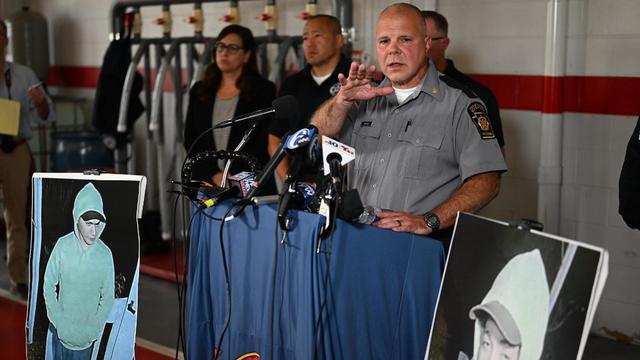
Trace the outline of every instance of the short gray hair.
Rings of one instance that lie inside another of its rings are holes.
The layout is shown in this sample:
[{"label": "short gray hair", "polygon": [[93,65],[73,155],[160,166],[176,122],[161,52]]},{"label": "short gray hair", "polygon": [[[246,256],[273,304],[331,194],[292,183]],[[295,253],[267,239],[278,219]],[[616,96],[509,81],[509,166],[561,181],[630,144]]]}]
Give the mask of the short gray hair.
[{"label": "short gray hair", "polygon": [[441,32],[444,37],[448,36],[448,22],[446,18],[441,14],[435,11],[428,10],[424,10],[420,12],[425,20],[432,20],[435,26],[437,31]]}]

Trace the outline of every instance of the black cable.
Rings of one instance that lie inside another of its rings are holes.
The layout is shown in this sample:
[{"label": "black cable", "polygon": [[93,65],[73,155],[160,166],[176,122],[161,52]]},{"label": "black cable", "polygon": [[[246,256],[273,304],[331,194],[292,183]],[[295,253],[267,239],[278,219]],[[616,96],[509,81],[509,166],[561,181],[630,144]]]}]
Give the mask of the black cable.
[{"label": "black cable", "polygon": [[269,334],[270,340],[270,348],[271,352],[269,358],[274,359],[273,355],[275,346],[274,342],[274,338],[273,329],[275,321],[275,310],[276,294],[275,287],[277,271],[277,265],[279,241],[278,236],[278,228],[280,227],[279,222],[276,216],[275,223],[275,245],[273,255],[273,270],[271,276],[271,290],[272,288],[270,307],[270,322],[269,320],[270,328]]},{"label": "black cable", "polygon": [[[283,327],[282,324],[282,314],[284,305],[285,297],[285,288],[287,273],[287,244],[286,237],[282,244],[283,248],[282,265],[281,288],[281,299],[279,311],[280,316],[279,317],[279,321],[280,339],[281,343],[284,343],[283,339],[284,335],[282,332]],[[275,244],[278,246],[278,243]],[[276,231],[277,234],[277,228]],[[275,288],[274,291],[275,294]]]},{"label": "black cable", "polygon": [[225,336],[230,323],[231,317],[231,286],[230,282],[229,271],[224,244],[223,237],[223,232],[225,220],[230,213],[234,210],[236,206],[242,202],[242,200],[240,200],[235,203],[231,205],[224,215],[222,220],[220,224],[219,237],[220,247],[223,266],[225,279],[226,297],[226,314],[225,319],[217,347],[217,354],[214,354],[214,359],[218,359],[218,358],[222,352],[221,349],[223,340]]},{"label": "black cable", "polygon": [[[318,359],[318,351],[319,343],[322,337],[320,330],[322,322],[323,313],[326,306],[329,295],[328,294],[328,287],[330,271],[330,264],[332,249],[336,226],[337,216],[334,217],[327,220],[331,222],[331,234],[327,240],[327,251],[322,251],[325,258],[326,266],[326,270],[323,279],[323,298],[316,321],[314,327],[314,335],[316,338],[313,345],[313,359]],[[341,200],[340,197],[336,196],[334,206],[334,211],[333,213],[337,215]],[[317,241],[320,241],[320,235],[319,233]]]},{"label": "black cable", "polygon": [[[186,335],[187,326],[186,321],[186,316],[188,284],[186,277],[188,273],[189,260],[190,238],[189,236],[185,236],[183,243],[183,260],[182,289],[182,300],[183,298],[181,309],[180,309],[182,321],[182,344],[183,356],[187,357],[186,356],[187,352]],[[186,215],[189,210],[185,205],[185,203],[183,200],[183,226],[187,221]],[[189,229],[192,223],[193,222],[189,221]],[[185,232],[183,227],[183,233],[184,234],[189,232]],[[199,210],[194,213],[194,217],[196,213],[197,214]]]},{"label": "black cable", "polygon": [[[180,285],[178,268],[177,253],[176,219],[177,213],[177,206],[180,196],[177,196],[174,206],[174,213],[173,236],[172,240],[173,248],[174,273],[176,284],[178,303],[178,336],[176,346],[175,359],[178,359],[180,349],[182,346],[183,355],[186,356],[186,335],[185,316],[186,302],[184,301],[186,298],[186,283],[185,279],[186,273],[187,261],[184,261],[183,266],[182,286]],[[183,246],[183,257],[186,255],[188,259],[188,248],[187,244],[190,236],[190,230],[194,220],[198,214],[202,211],[202,209],[198,209],[191,218],[186,233],[185,246]]]},{"label": "black cable", "polygon": [[176,351],[175,356],[176,360],[178,359],[179,351],[183,333],[182,330],[181,312],[182,304],[181,292],[180,285],[178,279],[179,275],[178,275],[177,252],[176,221],[177,209],[178,203],[180,196],[176,196],[173,209],[173,215],[172,238],[172,250],[173,254],[174,268],[175,282],[177,290],[178,312],[179,317],[178,322],[178,335],[176,343]]}]

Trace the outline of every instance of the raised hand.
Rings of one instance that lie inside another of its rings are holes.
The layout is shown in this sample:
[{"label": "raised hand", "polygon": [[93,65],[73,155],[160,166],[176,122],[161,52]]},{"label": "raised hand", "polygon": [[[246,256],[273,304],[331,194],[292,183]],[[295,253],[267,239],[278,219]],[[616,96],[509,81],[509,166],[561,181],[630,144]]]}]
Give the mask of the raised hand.
[{"label": "raised hand", "polygon": [[360,64],[356,62],[352,62],[349,73],[347,78],[344,74],[338,74],[338,79],[341,85],[340,91],[337,95],[340,100],[348,103],[360,100],[368,100],[377,96],[381,96],[388,95],[394,91],[391,87],[378,88],[371,84],[375,71],[375,66],[372,65],[367,68],[364,64]]}]

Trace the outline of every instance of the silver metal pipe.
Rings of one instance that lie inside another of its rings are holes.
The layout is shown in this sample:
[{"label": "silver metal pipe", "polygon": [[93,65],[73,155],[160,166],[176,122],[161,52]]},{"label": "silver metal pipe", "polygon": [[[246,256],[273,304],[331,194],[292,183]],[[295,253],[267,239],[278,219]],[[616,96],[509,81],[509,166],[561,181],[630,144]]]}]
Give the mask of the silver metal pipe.
[{"label": "silver metal pipe", "polygon": [[147,51],[149,43],[145,41],[142,41],[128,67],[122,92],[121,97],[117,127],[117,132],[122,133],[127,133],[127,116],[133,82],[135,77],[136,69],[142,57]]}]

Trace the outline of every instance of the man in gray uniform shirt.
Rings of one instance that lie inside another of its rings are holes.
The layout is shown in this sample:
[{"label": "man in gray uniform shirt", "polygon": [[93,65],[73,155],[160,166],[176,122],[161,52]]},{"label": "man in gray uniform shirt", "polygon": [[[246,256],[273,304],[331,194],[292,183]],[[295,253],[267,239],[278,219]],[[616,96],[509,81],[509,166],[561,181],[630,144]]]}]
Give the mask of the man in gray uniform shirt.
[{"label": "man in gray uniform shirt", "polygon": [[436,230],[449,228],[454,224],[457,211],[476,212],[490,201],[498,194],[500,181],[499,173],[506,171],[506,166],[488,119],[484,104],[452,80],[440,74],[427,58],[428,39],[424,22],[419,9],[407,3],[397,3],[385,8],[379,16],[376,32],[377,59],[386,78],[378,87],[370,84],[376,67],[352,63],[348,77],[340,73],[341,90],[315,113],[311,122],[325,135],[338,138],[356,148],[355,166],[349,168],[349,187],[358,189],[364,204],[390,210],[379,212],[380,220],[374,224],[378,227],[428,236]]}]

